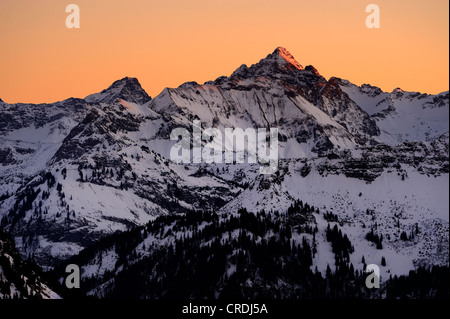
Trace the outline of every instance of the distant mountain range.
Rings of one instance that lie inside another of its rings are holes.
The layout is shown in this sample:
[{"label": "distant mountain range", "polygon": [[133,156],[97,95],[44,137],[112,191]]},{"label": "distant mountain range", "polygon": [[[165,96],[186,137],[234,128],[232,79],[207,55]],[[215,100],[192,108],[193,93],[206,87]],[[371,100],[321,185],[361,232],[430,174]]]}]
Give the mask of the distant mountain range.
[{"label": "distant mountain range", "polygon": [[[186,214],[203,211],[190,225],[198,230],[211,227],[212,236],[198,236],[198,247],[209,247],[217,239],[230,240],[246,234],[257,241],[276,238],[281,226],[290,232],[286,240],[300,245],[312,255],[306,268],[325,277],[329,267],[336,273],[340,268],[327,227],[336,225],[351,243],[352,249],[340,250],[349,269],[362,271],[367,263],[380,264],[383,256],[387,262],[381,269],[382,279],[432,265],[449,267],[449,92],[431,95],[397,89],[389,93],[368,84],[360,86],[336,77],[327,80],[312,66],[302,67],[286,49],[280,47],[251,67],[242,65],[228,77],[224,76],[201,85],[195,82],[184,83],[177,88],[167,88],[152,99],[142,88],[137,79],[127,77],[114,82],[109,88],[81,99],[73,98],[51,104],[7,104],[0,99],[0,224],[14,238],[17,248],[24,258],[31,258],[44,269],[57,272],[71,258],[79,261],[83,276],[95,278],[86,292],[100,296],[117,296],[115,278],[129,274],[125,269],[145,268],[143,263],[152,260],[152,267],[158,268],[157,253],[174,246],[180,239],[194,236],[193,229],[182,221]],[[170,150],[176,141],[169,140],[173,128],[182,127],[192,132],[192,120],[200,120],[204,128],[212,127],[224,132],[225,128],[278,128],[279,158],[278,173],[271,175],[260,175],[258,164],[175,164],[170,159]],[[230,279],[238,271],[232,261],[242,242],[229,247],[217,261],[215,276],[221,277],[222,286],[204,296],[219,297],[234,290],[238,284]],[[256,234],[253,228],[231,223],[243,210],[255,213],[262,212],[280,222]],[[252,296],[252,282],[259,295],[265,295],[261,284],[267,277],[260,268],[239,292],[244,296]],[[306,205],[287,220],[282,218],[299,199]],[[144,288],[138,297],[172,296],[166,288],[153,294]],[[123,238],[133,238],[119,253],[116,231],[121,231]],[[146,269],[145,273],[153,286],[163,274]],[[269,291],[285,291],[281,283],[271,285]],[[215,217],[225,224],[223,229],[214,224]],[[293,286],[304,287],[305,282],[299,281]],[[294,285],[286,279],[283,284]]]}]

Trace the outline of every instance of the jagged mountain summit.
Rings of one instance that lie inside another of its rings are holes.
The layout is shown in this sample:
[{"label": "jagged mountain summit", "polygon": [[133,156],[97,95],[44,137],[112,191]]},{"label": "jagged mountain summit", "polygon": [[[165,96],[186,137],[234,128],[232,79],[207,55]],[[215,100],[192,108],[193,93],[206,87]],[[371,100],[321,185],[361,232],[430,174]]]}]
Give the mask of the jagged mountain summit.
[{"label": "jagged mountain summit", "polygon": [[283,144],[280,157],[303,157],[313,153],[321,154],[334,149],[346,149],[375,142],[374,137],[380,134],[374,121],[333,82],[328,82],[311,65],[304,68],[284,49],[278,48],[258,63],[249,67],[244,65],[239,68],[229,77],[221,77],[213,82],[208,82],[203,85],[183,85],[175,89],[166,89],[150,103],[150,108],[166,116],[170,116],[180,125],[188,126],[195,115],[208,127],[216,127],[222,131],[226,127],[277,127]]},{"label": "jagged mountain summit", "polygon": [[[250,73],[253,75],[270,75],[275,76],[281,72],[285,73],[289,73],[289,71],[301,71],[306,69],[293,57],[289,51],[282,47],[277,47],[274,52],[270,54],[265,58],[258,63],[254,65],[249,69],[246,65],[243,65],[234,72],[230,77],[237,76],[243,76],[246,74]],[[307,67],[319,75],[317,71],[311,66]]]},{"label": "jagged mountain summit", "polygon": [[283,61],[286,61],[289,65],[290,68],[292,66],[300,70],[304,69],[302,65],[298,63],[288,50],[282,47],[278,47],[275,51],[274,53],[280,58],[278,59],[283,59],[282,63],[286,63]]},{"label": "jagged mountain summit", "polygon": [[[362,256],[377,263],[381,253],[391,261],[383,273],[403,274],[419,265],[448,264],[448,188],[449,92],[433,95],[395,90],[391,94],[371,85],[358,86],[336,77],[327,80],[312,66],[302,67],[287,50],[280,47],[251,67],[243,65],[229,76],[204,83],[188,82],[176,88],[167,88],[152,99],[142,88],[137,79],[127,77],[113,83],[109,88],[81,99],[74,98],[51,104],[0,104],[0,217],[2,226],[12,234],[21,253],[25,256],[33,253],[37,263],[49,269],[115,231],[125,231],[145,224],[161,216],[182,215],[191,210],[213,211],[232,215],[243,207],[250,211],[285,212],[294,200],[301,199],[325,212],[332,212],[339,217],[331,223],[338,223],[356,245],[352,263],[361,264]],[[226,128],[278,128],[279,158],[277,174],[260,176],[257,164],[194,164],[176,164],[170,160],[170,150],[176,141],[169,140],[173,128],[182,127],[192,132],[192,120],[200,120],[203,128],[215,127],[223,133]],[[325,273],[328,264],[333,264],[329,241],[319,240],[312,266]],[[384,237],[382,253],[366,237],[370,229]],[[322,235],[326,232],[327,220],[317,216],[310,220]],[[416,228],[420,230],[411,240],[405,241],[403,233],[411,234]],[[300,240],[302,232],[293,237]]]},{"label": "jagged mountain summit", "polygon": [[151,97],[142,88],[137,78],[124,77],[123,79],[115,81],[111,86],[99,93],[92,94],[83,99],[87,102],[92,104],[97,103],[111,103],[118,99],[124,99],[130,102],[138,104],[144,104],[150,101]]}]

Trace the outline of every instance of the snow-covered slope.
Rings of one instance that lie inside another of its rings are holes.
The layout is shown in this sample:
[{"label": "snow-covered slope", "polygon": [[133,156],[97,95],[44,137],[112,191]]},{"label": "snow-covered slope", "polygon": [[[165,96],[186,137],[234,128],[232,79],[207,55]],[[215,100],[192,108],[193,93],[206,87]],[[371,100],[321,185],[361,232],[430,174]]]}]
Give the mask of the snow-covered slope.
[{"label": "snow-covered slope", "polygon": [[[300,199],[324,212],[331,212],[337,215],[340,226],[356,246],[352,261],[355,265],[360,263],[363,254],[368,263],[378,264],[383,255],[392,263],[385,269],[384,278],[388,278],[390,273],[399,275],[406,274],[417,265],[432,263],[443,265],[448,264],[449,224],[448,178],[446,174],[431,178],[421,174],[411,167],[406,170],[408,180],[402,180],[395,168],[386,170],[370,184],[359,178],[348,178],[344,174],[322,173],[317,168],[320,162],[311,162],[307,164],[295,160],[282,162],[279,176],[275,178],[261,176],[234,200],[230,202],[219,211],[233,212],[243,206],[249,210],[258,207],[267,211],[276,210],[282,213],[286,212],[294,199]],[[383,250],[377,250],[374,244],[364,239],[371,227],[384,237]],[[401,240],[400,235],[404,231],[410,235],[416,228],[416,224],[420,231],[413,240],[406,242]],[[330,261],[319,254],[316,261],[320,271],[324,273]],[[328,223],[318,216],[317,221],[319,230],[324,231]],[[312,165],[311,171],[305,176],[303,169],[307,165]],[[318,244],[326,246],[321,251],[329,250],[326,240]]]},{"label": "snow-covered slope", "polygon": [[395,145],[405,141],[429,141],[449,131],[449,124],[448,120],[449,114],[449,92],[443,92],[437,95],[422,94],[417,92],[406,92],[398,88],[389,93],[383,92],[378,88],[365,84],[359,87],[345,80],[337,79],[339,85],[343,91],[376,121],[381,133],[379,140],[384,143]]},{"label": "snow-covered slope", "polygon": [[24,261],[15,247],[14,243],[1,228],[0,231],[0,299],[60,299],[61,297],[49,287],[47,283],[42,279],[39,267],[38,267],[28,260]]}]

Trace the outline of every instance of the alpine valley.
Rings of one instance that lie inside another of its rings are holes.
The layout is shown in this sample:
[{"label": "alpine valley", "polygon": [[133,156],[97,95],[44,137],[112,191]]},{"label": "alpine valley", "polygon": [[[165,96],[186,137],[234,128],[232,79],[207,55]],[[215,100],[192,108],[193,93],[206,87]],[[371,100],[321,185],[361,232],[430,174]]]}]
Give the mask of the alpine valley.
[{"label": "alpine valley", "polygon": [[[396,89],[389,93],[368,84],[358,86],[336,76],[327,80],[311,65],[304,67],[285,49],[280,47],[251,67],[242,64],[234,73],[203,84],[188,81],[177,88],[166,88],[153,99],[144,91],[136,78],[122,78],[100,93],[49,104],[9,104],[0,100],[0,217],[5,239],[0,237],[0,297],[35,296],[53,298],[89,295],[101,298],[315,298],[330,297],[387,298],[431,298],[449,295],[449,91],[434,95]],[[200,120],[203,128],[216,128],[224,134],[226,128],[278,128],[279,159],[277,173],[270,175],[259,174],[259,163],[178,164],[170,160],[170,151],[175,142],[169,138],[173,128],[185,128],[192,134],[193,120]],[[81,268],[81,288],[75,292],[64,288],[65,266],[75,264]],[[380,266],[380,289],[367,289],[365,267],[371,263]],[[35,274],[32,284],[20,274],[27,262],[26,272]]]}]

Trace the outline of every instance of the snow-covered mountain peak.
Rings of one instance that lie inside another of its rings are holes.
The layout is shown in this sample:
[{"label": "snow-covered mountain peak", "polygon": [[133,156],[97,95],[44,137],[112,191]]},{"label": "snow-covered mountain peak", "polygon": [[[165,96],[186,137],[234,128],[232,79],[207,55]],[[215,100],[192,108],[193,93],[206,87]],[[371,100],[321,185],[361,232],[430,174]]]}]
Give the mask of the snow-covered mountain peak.
[{"label": "snow-covered mountain peak", "polygon": [[398,87],[396,88],[391,92],[394,93],[402,93],[405,91]]},{"label": "snow-covered mountain peak", "polygon": [[99,93],[91,94],[84,99],[89,103],[98,103],[102,102],[107,103],[111,103],[118,99],[122,99],[126,101],[138,104],[144,104],[151,100],[151,98],[145,91],[141,86],[139,82],[136,78],[130,77],[126,77],[116,81],[110,86],[106,89]]},{"label": "snow-covered mountain peak", "polygon": [[288,63],[288,67],[294,67],[297,69],[302,70],[305,68],[299,63],[298,63],[291,53],[286,49],[282,47],[277,47],[275,51],[272,53],[279,59],[283,59],[279,62],[283,63],[287,62]]},{"label": "snow-covered mountain peak", "polygon": [[360,89],[361,91],[362,92],[368,95],[368,96],[375,97],[383,93],[383,92],[379,87],[370,85],[371,84],[362,84]]},{"label": "snow-covered mountain peak", "polygon": [[[245,79],[254,78],[259,76],[272,78],[281,76],[283,77],[287,75],[291,78],[295,78],[302,77],[310,73],[320,77],[320,75],[314,67],[310,66],[306,68],[301,65],[293,56],[289,51],[281,47],[277,47],[275,50],[257,63],[249,67],[243,63],[230,77],[232,79]],[[225,79],[219,78],[219,84],[227,80]]]},{"label": "snow-covered mountain peak", "polygon": [[392,91],[390,95],[395,98],[401,98],[405,93],[406,92],[401,89],[401,88],[398,87],[396,88]]}]

